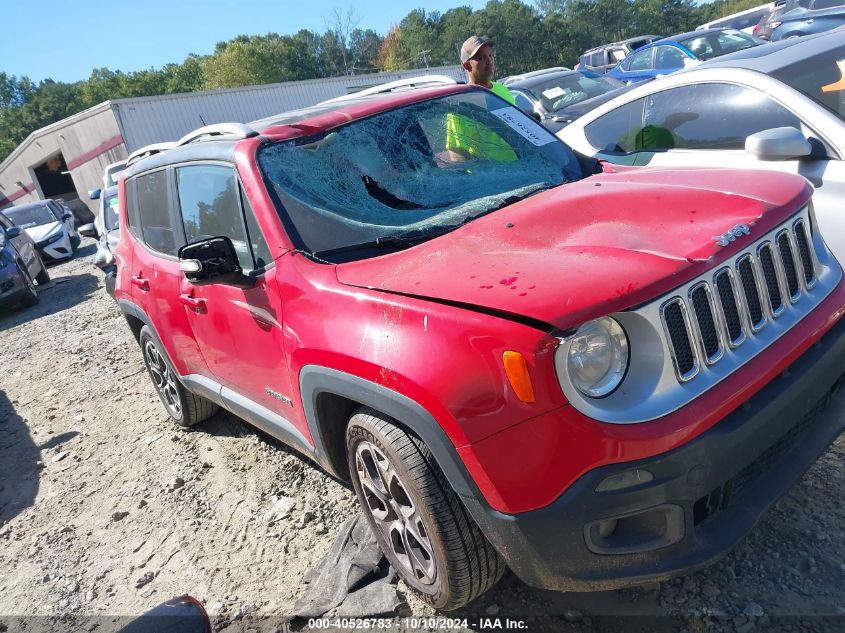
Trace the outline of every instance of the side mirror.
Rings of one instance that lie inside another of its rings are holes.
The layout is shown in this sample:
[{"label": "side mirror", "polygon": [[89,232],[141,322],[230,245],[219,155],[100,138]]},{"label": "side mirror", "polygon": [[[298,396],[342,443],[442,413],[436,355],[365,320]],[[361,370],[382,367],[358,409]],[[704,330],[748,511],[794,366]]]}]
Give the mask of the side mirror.
[{"label": "side mirror", "polygon": [[761,160],[768,160],[772,161],[796,159],[809,156],[812,152],[812,145],[804,136],[801,131],[793,127],[781,127],[762,131],[748,136],[745,143],[745,151]]},{"label": "side mirror", "polygon": [[17,226],[13,226],[5,229],[5,235],[7,239],[13,239],[17,237],[21,234],[22,229]]},{"label": "side mirror", "polygon": [[242,288],[254,287],[255,279],[244,275],[241,267],[232,241],[227,237],[214,237],[180,247],[178,255],[180,266],[189,282],[199,286],[217,283],[236,286]]},{"label": "side mirror", "polygon": [[80,226],[77,230],[78,233],[86,237],[90,237],[97,238],[99,237],[95,224],[91,223]]},{"label": "side mirror", "polygon": [[63,222],[73,218],[73,216],[71,213],[65,212],[61,217],[61,218]]},{"label": "side mirror", "polygon": [[538,122],[542,122],[543,118],[542,114],[536,111],[532,111],[531,113],[530,111],[530,116],[536,120]]},{"label": "side mirror", "polygon": [[96,200],[100,198],[102,190],[99,188],[92,190],[89,191],[89,198],[92,200]]}]

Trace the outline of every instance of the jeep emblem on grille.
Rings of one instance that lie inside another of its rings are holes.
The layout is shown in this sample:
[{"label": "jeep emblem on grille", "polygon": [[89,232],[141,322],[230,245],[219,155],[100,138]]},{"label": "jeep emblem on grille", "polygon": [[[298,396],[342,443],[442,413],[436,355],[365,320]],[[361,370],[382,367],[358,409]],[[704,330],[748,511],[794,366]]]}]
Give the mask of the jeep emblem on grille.
[{"label": "jeep emblem on grille", "polygon": [[731,242],[742,235],[750,235],[750,228],[744,224],[737,224],[724,234],[719,236],[714,236],[713,239],[721,246],[726,246]]}]

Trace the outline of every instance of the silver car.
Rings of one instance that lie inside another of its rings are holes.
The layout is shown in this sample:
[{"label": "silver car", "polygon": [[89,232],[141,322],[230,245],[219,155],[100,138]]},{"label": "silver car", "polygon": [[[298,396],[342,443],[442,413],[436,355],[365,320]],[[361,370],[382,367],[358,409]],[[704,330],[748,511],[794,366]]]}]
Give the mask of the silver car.
[{"label": "silver car", "polygon": [[557,137],[579,152],[612,162],[631,165],[726,167],[773,170],[804,175],[815,187],[814,206],[821,233],[840,262],[845,262],[845,214],[842,210],[845,188],[845,32],[833,32],[756,47],[704,63],[695,68],[655,80],[602,105],[559,131]]}]

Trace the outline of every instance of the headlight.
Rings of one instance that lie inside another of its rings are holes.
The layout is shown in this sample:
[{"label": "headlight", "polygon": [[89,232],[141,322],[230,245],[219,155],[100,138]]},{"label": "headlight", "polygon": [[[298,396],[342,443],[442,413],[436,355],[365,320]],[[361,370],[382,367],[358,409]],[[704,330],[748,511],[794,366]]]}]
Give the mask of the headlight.
[{"label": "headlight", "polygon": [[[584,324],[580,327],[573,338],[568,342],[565,363],[565,370],[573,385],[584,395],[591,398],[601,398],[613,392],[623,380],[629,363],[629,350],[627,336],[619,323],[610,317],[604,317]],[[562,359],[556,359],[558,365]]]}]

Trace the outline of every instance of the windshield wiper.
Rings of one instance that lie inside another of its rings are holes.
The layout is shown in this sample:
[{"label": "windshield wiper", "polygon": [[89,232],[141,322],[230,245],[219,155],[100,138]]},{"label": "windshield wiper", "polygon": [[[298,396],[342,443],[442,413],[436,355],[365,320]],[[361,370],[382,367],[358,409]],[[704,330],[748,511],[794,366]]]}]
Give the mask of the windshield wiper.
[{"label": "windshield wiper", "polygon": [[476,214],[467,217],[462,223],[463,224],[511,205],[535,195],[546,190],[560,186],[569,182],[568,178],[564,177],[563,182],[556,184],[544,183],[526,193],[518,195],[511,195],[505,198],[495,205]]},{"label": "windshield wiper", "polygon": [[316,257],[323,258],[336,254],[359,250],[365,250],[375,248],[394,248],[398,246],[412,246],[445,234],[459,228],[460,225],[449,225],[423,231],[411,231],[378,237],[372,240],[319,251],[312,253]]}]

